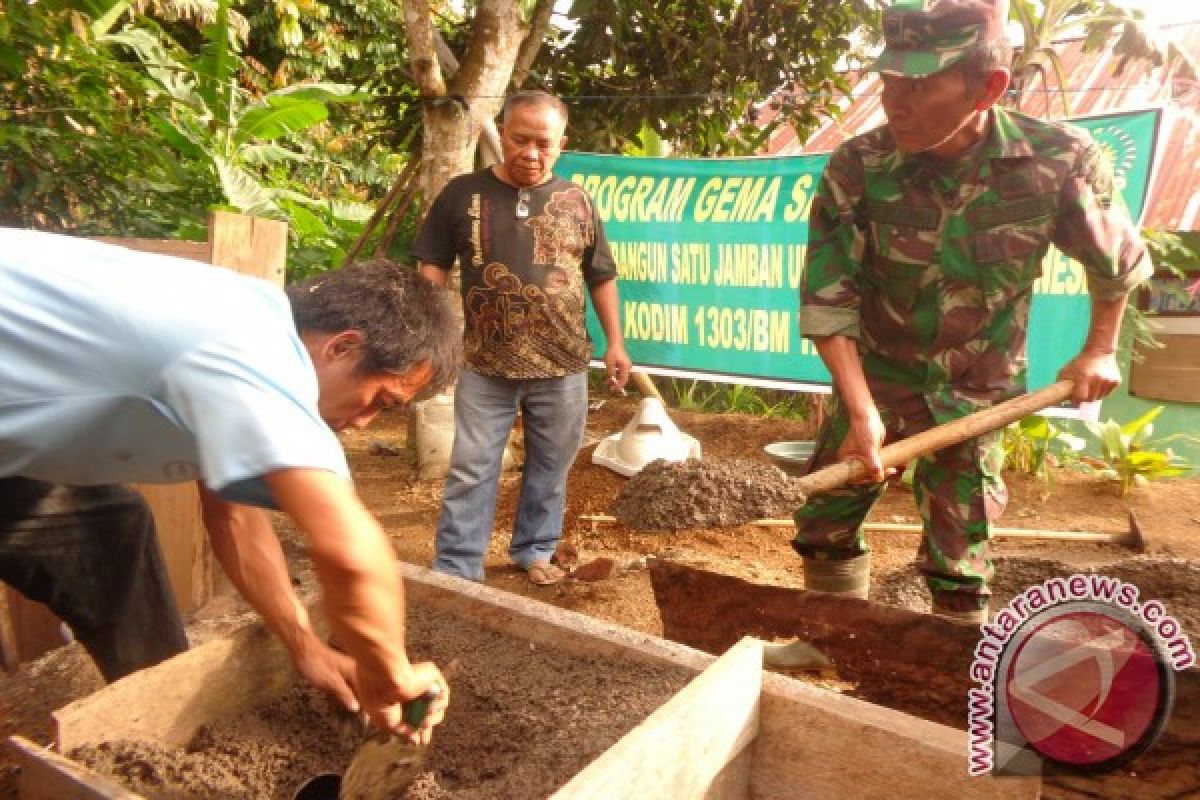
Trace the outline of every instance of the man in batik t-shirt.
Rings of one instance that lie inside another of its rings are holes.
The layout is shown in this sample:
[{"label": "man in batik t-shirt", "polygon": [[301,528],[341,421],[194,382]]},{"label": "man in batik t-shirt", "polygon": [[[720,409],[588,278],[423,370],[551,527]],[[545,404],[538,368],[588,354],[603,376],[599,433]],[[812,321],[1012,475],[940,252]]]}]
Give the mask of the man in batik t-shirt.
[{"label": "man in batik t-shirt", "polygon": [[587,406],[587,367],[594,349],[585,327],[585,289],[590,296],[608,344],[604,359],[610,385],[623,388],[631,369],[620,329],[615,267],[600,220],[589,197],[579,186],[553,176],[551,169],[565,144],[566,108],[558,98],[542,92],[521,92],[508,97],[501,114],[502,164],[452,179],[435,201],[412,249],[424,276],[444,287],[456,258],[460,265],[465,324],[464,336],[466,364],[455,391],[455,437],[436,539],[434,570],[482,581],[483,563],[490,537],[504,449],[519,408],[523,418],[525,453],[523,478],[509,555],[539,586],[558,582],[565,574],[551,562],[561,536],[567,474],[582,442]]}]

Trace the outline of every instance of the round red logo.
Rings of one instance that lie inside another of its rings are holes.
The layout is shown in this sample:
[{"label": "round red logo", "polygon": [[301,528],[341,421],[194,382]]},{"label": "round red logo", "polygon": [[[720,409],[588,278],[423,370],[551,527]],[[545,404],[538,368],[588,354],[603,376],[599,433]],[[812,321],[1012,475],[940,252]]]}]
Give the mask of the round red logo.
[{"label": "round red logo", "polygon": [[1173,696],[1173,676],[1148,633],[1131,618],[1126,622],[1113,613],[1115,609],[1087,604],[1072,604],[1073,609],[1066,608],[1045,614],[1019,643],[1004,675],[1004,688],[1012,721],[1029,746],[1044,758],[1064,766],[1102,770],[1143,751],[1156,739],[1166,722]]}]

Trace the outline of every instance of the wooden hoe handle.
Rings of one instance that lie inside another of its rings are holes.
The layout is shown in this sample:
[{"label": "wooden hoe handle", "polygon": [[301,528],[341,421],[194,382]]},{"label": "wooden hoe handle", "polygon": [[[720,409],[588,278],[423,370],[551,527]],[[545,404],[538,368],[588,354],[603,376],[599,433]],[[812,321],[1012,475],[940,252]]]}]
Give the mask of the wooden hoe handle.
[{"label": "wooden hoe handle", "polygon": [[[1006,401],[883,447],[880,452],[884,468],[901,467],[913,459],[1000,428],[1069,398],[1073,389],[1072,380],[1062,380],[1043,388]],[[862,477],[866,471],[862,462],[855,459],[834,464],[795,480],[795,486],[807,495],[819,493],[843,486]]]},{"label": "wooden hoe handle", "polygon": [[644,397],[656,398],[661,402],[663,399],[660,393],[648,374],[636,369],[632,369],[630,376],[630,380],[638,391]]}]

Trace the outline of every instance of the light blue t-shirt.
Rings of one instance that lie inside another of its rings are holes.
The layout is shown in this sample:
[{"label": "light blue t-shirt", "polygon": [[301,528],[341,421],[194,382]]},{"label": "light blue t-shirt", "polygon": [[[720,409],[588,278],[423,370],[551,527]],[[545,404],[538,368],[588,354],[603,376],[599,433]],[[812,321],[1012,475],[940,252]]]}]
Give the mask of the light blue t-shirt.
[{"label": "light blue t-shirt", "polygon": [[318,386],[313,366],[296,333],[286,295],[269,283],[205,264],[60,235],[0,228],[0,476],[18,476],[78,485],[131,482],[172,483],[196,479],[231,502],[275,507],[262,476],[279,468],[317,468],[350,478],[341,444],[318,414]]}]

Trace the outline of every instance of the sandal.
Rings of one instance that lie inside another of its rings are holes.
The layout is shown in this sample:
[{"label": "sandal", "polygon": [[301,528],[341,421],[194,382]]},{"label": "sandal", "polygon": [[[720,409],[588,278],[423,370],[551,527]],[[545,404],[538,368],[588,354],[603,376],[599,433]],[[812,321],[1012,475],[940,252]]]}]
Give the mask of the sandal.
[{"label": "sandal", "polygon": [[541,561],[543,562],[536,562],[528,567],[526,571],[531,583],[538,586],[547,586],[556,584],[564,579],[567,573],[550,562]]},{"label": "sandal", "polygon": [[550,562],[561,569],[569,575],[573,573],[574,569],[579,565],[580,558],[577,549],[570,542],[561,542],[551,557]]}]

